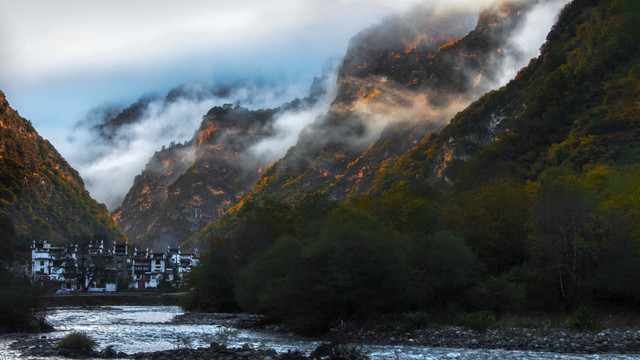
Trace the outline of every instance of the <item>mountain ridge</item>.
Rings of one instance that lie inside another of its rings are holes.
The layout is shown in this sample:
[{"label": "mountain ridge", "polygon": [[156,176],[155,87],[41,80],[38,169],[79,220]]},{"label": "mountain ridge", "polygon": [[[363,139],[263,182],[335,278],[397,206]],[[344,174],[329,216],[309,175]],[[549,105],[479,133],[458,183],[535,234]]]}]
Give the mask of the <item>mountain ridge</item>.
[{"label": "mountain ridge", "polygon": [[[267,170],[254,190],[249,194],[248,199],[268,194],[293,203],[310,192],[319,191],[328,193],[332,199],[342,200],[366,192],[369,187],[366,183],[378,173],[391,157],[398,156],[441,127],[456,113],[491,86],[497,75],[492,73],[491,66],[506,53],[501,50],[506,47],[508,34],[517,26],[527,6],[519,2],[504,2],[499,5],[484,11],[476,21],[476,27],[461,36],[425,36],[426,44],[421,48],[419,44],[401,37],[395,49],[387,49],[379,53],[377,48],[364,57],[347,54],[339,80],[338,95],[330,112],[324,120],[302,134],[298,144]],[[367,136],[366,126],[380,127],[374,123],[380,112],[389,111],[384,117],[392,119],[377,130],[372,130],[373,135]],[[459,14],[454,14],[440,22],[447,23],[457,20]],[[363,78],[354,80],[352,73],[360,74]],[[405,67],[394,66],[393,61],[401,62]],[[319,139],[326,144],[313,146]]]},{"label": "mountain ridge", "polygon": [[80,175],[66,161],[49,142],[40,136],[29,121],[23,118],[11,108],[4,94],[0,91],[0,167],[2,171],[0,178],[0,212],[6,213],[15,227],[16,235],[16,244],[20,250],[25,250],[33,239],[49,240],[60,243],[79,236],[90,235],[101,237],[108,241],[124,240],[124,237],[108,214],[106,207],[91,198]]}]

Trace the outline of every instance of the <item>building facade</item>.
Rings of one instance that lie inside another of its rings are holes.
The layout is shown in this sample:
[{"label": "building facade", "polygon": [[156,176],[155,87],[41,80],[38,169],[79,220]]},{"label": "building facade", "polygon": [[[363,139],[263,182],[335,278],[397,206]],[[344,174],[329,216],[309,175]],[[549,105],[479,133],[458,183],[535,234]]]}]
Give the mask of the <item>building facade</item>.
[{"label": "building facade", "polygon": [[80,246],[76,244],[72,245],[55,246],[46,242],[38,242],[34,241],[32,247],[32,253],[30,274],[35,281],[53,281],[59,283],[61,291],[116,291],[120,289],[138,289],[157,288],[163,285],[177,287],[181,286],[185,275],[191,272],[191,268],[198,265],[198,255],[182,253],[180,249],[170,248],[163,252],[155,252],[136,249],[130,252],[127,244],[116,244],[110,248],[105,248],[103,242],[94,242]]}]

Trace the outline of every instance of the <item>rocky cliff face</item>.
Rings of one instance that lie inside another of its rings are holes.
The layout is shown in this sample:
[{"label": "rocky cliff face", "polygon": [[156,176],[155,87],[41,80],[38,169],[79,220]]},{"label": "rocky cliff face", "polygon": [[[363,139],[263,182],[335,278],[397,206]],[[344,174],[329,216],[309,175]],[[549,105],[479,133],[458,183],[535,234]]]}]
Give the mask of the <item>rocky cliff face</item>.
[{"label": "rocky cliff face", "polygon": [[367,30],[353,39],[338,78],[338,94],[329,113],[303,132],[297,145],[265,172],[250,197],[268,194],[289,201],[296,201],[311,192],[321,191],[339,200],[368,191],[382,171],[408,150],[426,139],[430,133],[442,128],[454,114],[496,84],[501,62],[505,60],[509,35],[522,19],[522,14],[534,3],[502,2],[475,18],[465,13],[453,13],[435,18],[426,13],[414,14],[409,22],[405,19],[390,20],[380,26]]},{"label": "rocky cliff face", "polygon": [[192,143],[174,145],[155,153],[142,173],[135,178],[134,183],[120,207],[115,210],[112,215],[114,220],[118,223],[122,231],[132,240],[142,236],[150,227],[168,199],[168,187],[194,163],[194,147]]},{"label": "rocky cliff face", "polygon": [[49,240],[63,242],[73,237],[83,235],[95,235],[104,237],[108,241],[124,238],[110,217],[105,206],[94,201],[84,188],[84,184],[78,173],[70,166],[51,144],[40,136],[31,124],[10,107],[3,93],[0,93],[0,210],[8,215],[16,229],[17,235],[29,242],[34,239]]},{"label": "rocky cliff face", "polygon": [[139,176],[120,207],[113,212],[112,216],[128,237],[140,246],[159,248],[178,245],[186,240],[209,222],[217,218],[240,200],[245,193],[251,189],[257,180],[264,164],[246,157],[245,151],[252,145],[272,132],[270,126],[277,109],[251,111],[243,108],[227,105],[212,108],[205,117],[199,129],[188,143],[172,146],[156,153]]}]

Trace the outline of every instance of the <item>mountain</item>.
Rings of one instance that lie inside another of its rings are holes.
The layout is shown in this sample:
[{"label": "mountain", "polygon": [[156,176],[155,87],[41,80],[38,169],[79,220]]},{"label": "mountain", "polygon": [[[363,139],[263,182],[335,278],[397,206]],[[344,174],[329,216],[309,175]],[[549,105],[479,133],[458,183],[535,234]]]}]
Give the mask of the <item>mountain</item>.
[{"label": "mountain", "polygon": [[0,91],[0,170],[0,213],[6,213],[15,229],[16,236],[23,250],[29,246],[32,240],[36,239],[63,242],[80,235],[90,235],[101,236],[108,240],[122,240],[123,236],[109,215],[105,206],[96,202],[85,189],[83,181],[77,172],[65,160],[48,141],[42,138],[30,123],[9,106],[4,94]]},{"label": "mountain", "polygon": [[[92,130],[97,132],[103,140],[114,140],[123,135],[119,132],[126,131],[125,126],[142,122],[147,114],[154,111],[159,108],[165,111],[173,105],[180,102],[189,102],[196,103],[205,101],[214,98],[224,98],[232,93],[233,89],[228,87],[212,88],[207,88],[182,86],[171,89],[163,98],[153,95],[143,96],[134,103],[119,111],[107,108],[103,109],[96,109],[93,111],[99,114],[97,123],[92,126]],[[96,118],[96,114],[90,114],[89,118]]]},{"label": "mountain", "polygon": [[[266,313],[299,331],[324,332],[350,320],[365,323],[384,314],[421,314],[421,319],[459,318],[455,325],[472,326],[465,319],[499,316],[504,314],[576,310],[567,322],[575,329],[592,329],[599,315],[637,307],[639,302],[640,260],[640,113],[640,4],[635,0],[574,0],[565,7],[540,51],[506,86],[490,91],[457,113],[447,125],[422,137],[410,122],[385,123],[379,139],[358,152],[357,143],[316,136],[316,147],[308,146],[310,132],[282,159],[266,171],[251,196],[202,231],[199,238],[209,240],[209,251],[192,277],[193,291],[185,302],[191,309],[237,309]],[[328,115],[315,128],[339,129],[352,139],[365,138],[368,118],[351,115],[359,108],[380,100],[389,90],[372,81],[369,89],[343,92]],[[339,177],[351,168],[356,176],[350,184]],[[409,146],[401,143],[414,128],[416,142]],[[376,109],[394,108],[395,103],[387,99]],[[589,313],[590,323],[577,324],[576,319]],[[397,74],[392,67],[384,70]]]},{"label": "mountain", "polygon": [[638,4],[632,1],[619,1],[607,7],[604,2],[590,1],[574,1],[564,12],[550,33],[539,57],[533,60],[505,87],[487,94],[460,113],[438,134],[421,143],[391,164],[376,178],[375,187],[378,193],[402,179],[414,179],[428,183],[454,183],[461,187],[478,187],[493,178],[508,177],[526,180],[536,180],[547,168],[561,166],[583,171],[599,164],[621,166],[638,163],[640,159],[640,112],[638,107],[640,59],[638,42],[634,40],[640,35]]},{"label": "mountain", "polygon": [[[404,17],[392,18],[357,35],[352,41],[337,77],[337,94],[327,114],[319,118],[302,132],[296,145],[273,165],[242,152],[274,131],[267,125],[273,123],[273,117],[294,105],[284,105],[280,112],[256,113],[239,108],[214,108],[206,116],[201,128],[189,142],[156,153],[130,190],[121,206],[113,212],[113,217],[130,239],[142,246],[161,244],[173,246],[184,241],[241,201],[267,195],[293,202],[311,192],[320,191],[342,200],[368,191],[386,165],[426,138],[428,134],[443,127],[455,113],[496,85],[502,75],[502,64],[508,61],[524,62],[523,57],[510,43],[510,35],[523,23],[524,15],[536,2],[503,1],[478,15],[467,11],[449,11],[444,15],[425,8]],[[135,118],[146,103],[144,98],[98,128],[105,136]],[[313,102],[317,94],[304,101]],[[211,127],[216,129],[210,137]]]},{"label": "mountain", "polygon": [[123,201],[122,205],[113,211],[112,217],[129,239],[133,240],[143,235],[152,224],[167,200],[168,196],[167,188],[193,164],[194,157],[193,144],[176,144],[155,153],[146,166],[144,171],[134,179],[134,184]]},{"label": "mountain", "polygon": [[454,114],[496,85],[501,75],[500,71],[507,60],[522,57],[511,47],[510,36],[522,22],[525,14],[536,2],[503,1],[482,12],[480,16],[454,11],[437,17],[428,12],[413,13],[409,19],[404,18],[392,19],[379,26],[366,30],[353,39],[338,76],[338,94],[328,114],[303,131],[297,144],[286,155],[267,170],[246,200],[268,195],[290,202],[299,200],[309,193],[318,191],[328,194],[332,199],[341,200],[364,193],[369,190],[382,171],[408,150],[426,139],[429,134],[442,128]]},{"label": "mountain", "polygon": [[[173,142],[155,153],[135,180],[119,207],[112,212],[112,216],[129,239],[141,247],[161,248],[180,244],[238,203],[243,196],[253,188],[263,170],[273,162],[275,148],[284,148],[282,143],[286,143],[287,124],[281,122],[300,121],[300,117],[313,117],[326,101],[328,76],[324,75],[313,80],[307,97],[286,103],[277,108],[250,110],[239,105],[226,104],[209,108],[190,140],[180,144]],[[227,96],[241,103],[254,104],[250,98],[256,94],[256,101],[261,101],[256,89],[243,91],[239,88],[223,88],[206,91],[185,87],[175,89],[158,103],[144,98],[94,127],[104,140],[115,136],[120,139],[131,137],[128,124],[136,124],[140,127],[155,126],[151,121],[141,125],[141,116],[151,108],[168,108],[174,101],[190,99],[200,104],[222,102]],[[165,117],[178,121],[184,121],[182,112],[173,112]],[[275,94],[262,94],[267,97]]]},{"label": "mountain", "polygon": [[263,165],[258,162],[246,161],[243,151],[272,132],[270,125],[278,109],[252,110],[228,105],[212,108],[205,116],[193,139],[184,144],[177,144],[156,152],[141,174],[134,179],[134,184],[121,205],[112,215],[123,231],[134,243],[144,246],[157,248],[178,245],[238,202],[242,196],[254,186]]}]

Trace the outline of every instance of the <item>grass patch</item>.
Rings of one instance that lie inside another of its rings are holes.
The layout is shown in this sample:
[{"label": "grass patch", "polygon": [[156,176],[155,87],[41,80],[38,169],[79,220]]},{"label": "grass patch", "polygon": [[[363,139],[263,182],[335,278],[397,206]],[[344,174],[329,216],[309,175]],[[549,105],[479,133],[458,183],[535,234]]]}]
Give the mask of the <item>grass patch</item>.
[{"label": "grass patch", "polygon": [[84,332],[72,332],[72,333],[61,339],[58,344],[58,348],[66,350],[84,352],[88,352],[93,350],[97,345],[95,341]]},{"label": "grass patch", "polygon": [[487,310],[479,311],[460,316],[460,324],[465,327],[473,330],[482,332],[487,330],[488,328],[497,326],[497,321],[493,313]]},{"label": "grass patch", "polygon": [[425,312],[410,312],[402,314],[403,318],[403,323],[407,328],[412,329],[417,329],[426,328],[429,326],[431,317],[429,313]]},{"label": "grass patch", "polygon": [[568,322],[569,327],[575,330],[596,330],[602,328],[602,323],[599,315],[593,309],[588,306],[583,304],[575,310],[575,312],[569,317]]}]

